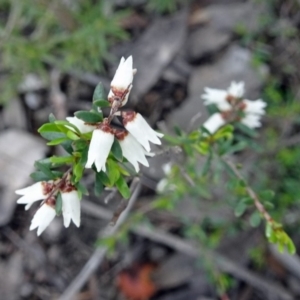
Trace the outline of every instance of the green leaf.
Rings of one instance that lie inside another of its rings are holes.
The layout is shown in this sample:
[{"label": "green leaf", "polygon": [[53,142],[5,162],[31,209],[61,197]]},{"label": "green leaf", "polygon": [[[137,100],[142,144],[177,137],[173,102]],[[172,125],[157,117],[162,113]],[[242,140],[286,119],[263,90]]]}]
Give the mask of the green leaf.
[{"label": "green leaf", "polygon": [[289,253],[291,254],[295,254],[296,252],[296,248],[292,240],[290,238],[287,244],[287,248]]},{"label": "green leaf", "polygon": [[250,218],[250,225],[253,227],[258,227],[260,225],[261,221],[261,217],[259,212],[257,211],[256,211],[253,213],[252,214]]},{"label": "green leaf", "polygon": [[57,216],[61,215],[62,211],[62,197],[60,192],[57,194],[55,208],[56,214]]},{"label": "green leaf", "polygon": [[67,132],[67,137],[72,140],[76,140],[80,139],[78,135],[74,132],[70,130]]},{"label": "green leaf", "polygon": [[114,142],[112,146],[111,151],[113,155],[118,161],[122,162],[123,160],[123,156],[121,147],[119,142],[115,137]]},{"label": "green leaf", "polygon": [[63,164],[72,163],[74,161],[74,157],[72,156],[53,156],[49,158],[52,163],[59,164]]},{"label": "green leaf", "polygon": [[99,173],[94,173],[96,174],[95,178],[94,191],[95,195],[99,197],[102,193],[104,189],[103,183],[102,182],[99,176]]},{"label": "green leaf", "polygon": [[60,138],[65,138],[65,139],[67,138],[65,134],[60,132],[41,132],[40,135],[44,138],[51,141],[53,140],[62,139]]},{"label": "green leaf", "polygon": [[48,118],[50,123],[54,123],[56,120],[56,119],[53,113],[50,113]]},{"label": "green leaf", "polygon": [[245,197],[240,200],[240,201],[244,203],[248,206],[253,204],[254,202],[252,198],[250,197]]},{"label": "green leaf", "polygon": [[52,179],[54,179],[55,178],[53,174],[50,169],[50,168],[48,164],[43,164],[42,162],[38,161],[37,160],[34,164],[34,165],[37,169],[41,171],[47,176]]},{"label": "green leaf", "polygon": [[202,170],[202,174],[203,176],[207,175],[210,168],[213,156],[212,152],[211,152],[206,161],[204,165]]},{"label": "green leaf", "polygon": [[39,133],[46,132],[60,132],[60,130],[57,126],[56,124],[52,123],[46,123],[42,125],[38,130]]},{"label": "green leaf", "polygon": [[119,171],[118,166],[115,162],[110,159],[111,160],[107,160],[107,172],[110,182],[111,185],[113,186],[117,180],[118,180],[120,176],[120,172]]},{"label": "green leaf", "polygon": [[79,182],[76,184],[76,186],[80,200],[82,197],[82,195],[89,195],[87,188]]},{"label": "green leaf", "polygon": [[75,182],[79,182],[82,177],[84,169],[84,168],[81,163],[77,163],[74,167],[73,169],[73,173],[75,176]]},{"label": "green leaf", "polygon": [[238,217],[242,216],[246,210],[247,208],[247,204],[246,206],[244,202],[239,202],[236,207],[235,210],[235,216]]},{"label": "green leaf", "polygon": [[266,226],[265,234],[268,239],[270,239],[273,232],[272,224],[269,222],[268,223],[267,221]]},{"label": "green leaf", "polygon": [[73,152],[72,144],[72,140],[67,140],[65,141],[60,144],[64,149],[64,150],[70,154],[74,153]]},{"label": "green leaf", "polygon": [[79,151],[84,149],[88,147],[88,144],[86,140],[82,139],[77,139],[79,140],[75,140],[73,143],[73,145],[76,151]]},{"label": "green leaf", "polygon": [[38,171],[31,173],[30,176],[33,180],[37,182],[42,181],[48,181],[53,179],[54,176],[54,179],[59,178],[61,178],[63,175],[63,173],[58,171],[52,171],[53,176],[50,177],[46,175],[46,174],[41,171]]},{"label": "green leaf", "polygon": [[88,152],[89,148],[87,146],[82,150],[81,155],[80,161],[79,161],[81,165],[85,166],[87,161],[88,156]]},{"label": "green leaf", "polygon": [[128,199],[130,196],[130,190],[125,180],[122,176],[120,176],[116,183],[116,186],[121,195],[126,199]]},{"label": "green leaf", "polygon": [[260,192],[259,195],[260,198],[265,201],[269,201],[273,199],[275,195],[275,192],[271,190],[267,190]]},{"label": "green leaf", "polygon": [[235,126],[239,129],[244,133],[254,138],[258,136],[257,132],[254,130],[241,123],[235,123]]},{"label": "green leaf", "polygon": [[52,163],[49,157],[48,158],[44,158],[37,161],[38,162],[49,167],[50,169],[52,165]]},{"label": "green leaf", "polygon": [[100,122],[104,119],[103,118],[100,113],[85,111],[77,111],[76,113],[75,111],[75,116],[80,119],[87,123],[91,123],[91,124]]},{"label": "green leaf", "polygon": [[99,178],[104,185],[107,186],[111,186],[110,180],[106,173],[105,173],[102,171],[98,172],[96,172],[97,176],[99,176]]},{"label": "green leaf", "polygon": [[103,85],[101,82],[99,82],[94,91],[93,96],[93,102],[95,102],[97,100],[101,99],[105,99],[105,97]]},{"label": "green leaf", "polygon": [[67,128],[68,129],[72,128],[73,129],[78,133],[80,134],[80,132],[78,128],[74,125],[68,121],[60,120],[59,120],[55,121],[56,126],[57,125],[61,125]]},{"label": "green leaf", "polygon": [[55,139],[47,143],[48,146],[52,146],[57,145],[65,141],[66,140],[65,136],[64,138],[61,138]]},{"label": "green leaf", "polygon": [[110,102],[106,100],[96,100],[96,102],[95,100],[93,104],[95,105],[95,106],[103,108],[104,107],[110,107]]}]

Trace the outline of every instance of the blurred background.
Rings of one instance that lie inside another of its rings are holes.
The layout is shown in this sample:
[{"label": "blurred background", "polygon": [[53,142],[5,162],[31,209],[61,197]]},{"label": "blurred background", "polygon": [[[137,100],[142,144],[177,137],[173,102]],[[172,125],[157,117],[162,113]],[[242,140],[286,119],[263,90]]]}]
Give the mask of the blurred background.
[{"label": "blurred background", "polygon": [[[300,299],[300,260],[298,256],[281,255],[265,241],[263,225],[246,215],[243,219],[236,219],[233,208],[222,202],[235,196],[223,194],[222,181],[212,182],[211,195],[203,197],[218,201],[206,201],[205,210],[196,203],[185,202],[174,211],[153,212],[146,215],[154,227],[177,236],[180,245],[198,234],[198,227],[206,232],[209,249],[215,249],[209,254],[212,264],[207,263],[207,256],[199,248],[192,252],[177,244],[135,231],[121,235],[116,246],[103,261],[89,259],[95,256],[97,238],[121,203],[121,197],[116,193],[106,191],[100,199],[92,195],[82,200],[82,227],[64,229],[61,218],[56,218],[40,238],[28,229],[37,206],[25,213],[23,206],[16,206],[15,190],[31,184],[29,175],[34,169],[34,161],[50,155],[63,153],[61,148],[50,149],[36,131],[46,121],[51,112],[59,119],[64,119],[75,111],[90,108],[94,88],[100,80],[107,91],[121,56],[133,55],[133,65],[137,70],[128,106],[142,113],[151,125],[171,134],[175,124],[183,130],[189,130],[190,123],[197,114],[196,123],[200,124],[209,117],[200,99],[204,87],[227,89],[232,80],[245,81],[247,99],[262,98],[268,105],[262,127],[252,140],[250,149],[237,154],[236,160],[242,163],[252,187],[259,191],[273,190],[271,215],[282,223],[299,247],[300,184],[300,136],[298,132],[300,124],[300,0],[294,0],[77,0],[0,0],[0,284],[1,300],[29,299],[34,300],[60,299],[101,300],[120,299],[143,300],[206,300],[221,299],[253,300]],[[142,184],[136,207],[149,204],[156,197],[155,186],[163,175],[162,165],[170,160],[167,154],[151,161],[151,167],[142,171]],[[93,267],[70,295],[61,297],[89,260]],[[200,221],[186,233],[177,215],[187,219],[197,216]],[[212,266],[214,261],[221,259],[213,253],[222,254],[221,268]],[[93,178],[86,176],[87,187],[92,186]],[[106,246],[116,241],[106,240]]]}]

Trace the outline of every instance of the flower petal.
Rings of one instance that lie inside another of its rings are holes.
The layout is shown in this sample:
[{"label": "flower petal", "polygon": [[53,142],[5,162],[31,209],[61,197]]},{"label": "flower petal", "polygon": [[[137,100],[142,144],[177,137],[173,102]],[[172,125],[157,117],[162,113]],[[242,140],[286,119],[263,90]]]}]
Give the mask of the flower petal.
[{"label": "flower petal", "polygon": [[30,230],[34,230],[34,229],[38,228],[37,233],[38,237],[41,234],[52,221],[55,217],[56,213],[53,207],[52,207],[45,203],[38,209],[33,218],[31,222]]},{"label": "flower petal", "polygon": [[247,115],[247,113],[263,115],[265,114],[265,107],[268,105],[263,100],[259,99],[254,101],[247,100],[243,100],[243,103],[246,105],[244,111]]},{"label": "flower petal", "polygon": [[256,114],[246,114],[246,115],[241,121],[241,123],[249,127],[250,128],[256,128],[261,126],[261,121],[260,123],[261,116]]},{"label": "flower petal", "polygon": [[[93,131],[95,128],[95,126],[87,124],[82,120],[76,117],[76,116],[74,117],[68,117],[66,118],[68,122],[69,122],[78,128],[78,130],[82,133],[87,133]],[[70,130],[74,131],[75,130],[71,127],[67,126]]]},{"label": "flower petal", "polygon": [[223,111],[231,109],[232,107],[226,99],[226,98],[228,94],[226,90],[214,89],[206,87],[204,90],[205,92],[201,97],[204,101],[204,105],[210,105],[212,104],[216,105],[219,110]]},{"label": "flower petal", "polygon": [[[121,115],[124,117],[123,122],[123,123],[125,127],[134,137],[149,153],[150,151],[150,147],[149,142],[151,142],[155,144],[161,144],[160,138],[164,135],[153,130],[143,117],[138,113],[129,112],[129,113],[125,112]],[[126,114],[134,116],[129,119],[126,119]]]},{"label": "flower petal", "polygon": [[227,91],[229,95],[238,98],[242,98],[244,94],[245,90],[244,86],[244,82],[237,82],[233,81]]},{"label": "flower petal", "polygon": [[203,125],[211,134],[214,134],[221,126],[225,125],[226,122],[220,113],[216,113],[211,116],[210,117]]},{"label": "flower petal", "polygon": [[72,220],[74,224],[78,227],[80,226],[80,212],[81,214],[80,205],[80,201],[77,190],[73,190],[69,192],[63,192],[61,193],[62,197],[62,212],[64,221],[64,225],[65,227],[69,227],[71,220]]},{"label": "flower petal", "polygon": [[114,135],[110,132],[104,131],[101,129],[95,129],[93,132],[92,138],[90,144],[88,154],[88,159],[85,167],[87,168],[91,168],[94,162],[98,172],[102,171],[100,170],[106,171],[106,169],[105,164],[110,151],[112,145],[114,141]]},{"label": "flower petal", "polygon": [[119,140],[123,155],[134,167],[137,173],[138,171],[139,173],[139,167],[138,162],[149,168],[149,164],[145,156],[145,151],[140,143],[129,133],[123,138],[123,139]]},{"label": "flower petal", "polygon": [[38,182],[28,187],[21,189],[15,191],[15,193],[19,195],[24,195],[18,199],[17,202],[19,204],[27,204],[24,209],[28,210],[35,201],[41,200],[46,198],[47,194],[45,188],[46,187],[48,183],[46,182]]},{"label": "flower petal", "polygon": [[126,60],[122,57],[113,79],[111,83],[111,86],[117,89],[125,90],[132,84],[133,78],[133,71],[132,64],[133,66],[132,56],[129,56]]}]

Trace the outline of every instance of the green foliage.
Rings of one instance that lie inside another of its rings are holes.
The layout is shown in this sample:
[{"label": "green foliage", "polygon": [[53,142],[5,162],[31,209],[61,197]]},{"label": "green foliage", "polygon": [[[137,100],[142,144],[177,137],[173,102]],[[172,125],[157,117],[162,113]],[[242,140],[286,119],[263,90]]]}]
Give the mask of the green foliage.
[{"label": "green foliage", "polygon": [[159,13],[170,13],[175,11],[180,5],[185,4],[188,2],[184,0],[150,0],[148,3],[148,8],[151,10],[153,10]]},{"label": "green foliage", "polygon": [[108,1],[74,1],[67,4],[61,1],[50,2],[42,0],[33,0],[15,1],[3,0],[0,4],[0,11],[9,18],[1,18],[0,25],[0,41],[1,63],[2,68],[7,71],[7,77],[1,76],[1,95],[0,102],[8,101],[16,91],[16,87],[24,75],[30,73],[36,73],[47,80],[47,65],[52,65],[63,71],[76,70],[99,71],[103,70],[103,61],[112,58],[108,49],[118,41],[127,39],[128,35],[121,27],[121,20],[129,14],[127,10],[114,11],[112,4]]}]

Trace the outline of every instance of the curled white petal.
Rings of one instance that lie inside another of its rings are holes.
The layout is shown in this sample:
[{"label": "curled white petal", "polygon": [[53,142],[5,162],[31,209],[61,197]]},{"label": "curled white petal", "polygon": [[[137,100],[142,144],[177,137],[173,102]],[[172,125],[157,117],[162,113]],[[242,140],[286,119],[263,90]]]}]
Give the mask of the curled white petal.
[{"label": "curled white petal", "polygon": [[[95,126],[86,124],[83,120],[80,119],[75,116],[76,117],[68,117],[66,118],[68,122],[69,122],[73,125],[77,127],[78,130],[82,133],[87,133],[93,131],[95,128]],[[74,130],[71,126],[67,126],[69,129]]]},{"label": "curled white petal", "polygon": [[246,114],[246,115],[241,121],[241,123],[245,125],[250,128],[256,128],[261,126],[261,124],[260,120],[261,116],[256,114]]},{"label": "curled white petal", "polygon": [[34,229],[38,228],[37,233],[38,237],[41,234],[52,221],[55,217],[56,213],[53,207],[52,207],[45,203],[38,209],[33,218],[31,222],[30,230],[34,230]]},{"label": "curled white petal", "polygon": [[111,132],[106,132],[100,129],[95,129],[93,132],[92,138],[90,144],[88,154],[88,159],[85,167],[87,168],[91,168],[94,162],[98,172],[102,171],[100,170],[106,171],[106,167],[105,164],[110,151],[112,145],[114,141],[114,136]]},{"label": "curled white petal", "polygon": [[216,113],[211,116],[210,117],[203,125],[211,134],[214,134],[221,126],[225,125],[226,122],[220,113]]},{"label": "curled white petal", "polygon": [[126,60],[122,57],[111,84],[112,87],[123,90],[127,89],[132,83],[133,79],[133,67],[132,69],[133,63],[132,56],[129,56]]},{"label": "curled white petal", "polygon": [[140,143],[129,133],[125,138],[119,141],[122,151],[123,155],[134,167],[137,173],[138,171],[139,173],[139,166],[138,162],[149,168],[149,164],[145,156],[145,151]]},{"label": "curled white petal", "polygon": [[150,151],[150,146],[149,142],[151,142],[155,144],[161,144],[160,138],[164,135],[153,130],[143,117],[138,113],[137,113],[133,120],[126,123],[125,127],[134,137],[149,153]]},{"label": "curled white petal", "polygon": [[215,104],[216,105],[218,109],[222,111],[231,109],[231,105],[229,103],[226,99],[226,98],[228,94],[226,90],[214,89],[206,87],[204,90],[206,92],[200,97],[204,100],[204,104],[207,105]]},{"label": "curled white petal", "polygon": [[245,107],[244,111],[247,115],[249,113],[251,114],[255,114],[264,115],[265,113],[265,107],[268,105],[263,100],[259,99],[254,101],[247,100],[243,100],[244,105],[245,103]]},{"label": "curled white petal", "polygon": [[238,98],[242,98],[244,94],[245,91],[244,82],[237,82],[233,81],[227,91],[229,95]]},{"label": "curled white petal", "polygon": [[74,224],[78,227],[80,226],[80,216],[81,212],[80,207],[80,200],[78,194],[79,193],[75,190],[68,192],[63,192],[61,193],[62,199],[62,213],[64,221],[64,225],[65,227],[69,227],[71,220],[72,220]]},{"label": "curled white petal", "polygon": [[28,210],[34,202],[38,201],[39,200],[45,199],[47,196],[44,191],[44,186],[45,182],[38,182],[28,187],[21,189],[15,191],[16,194],[21,195],[23,195],[17,201],[18,204],[26,204],[25,209]]}]

